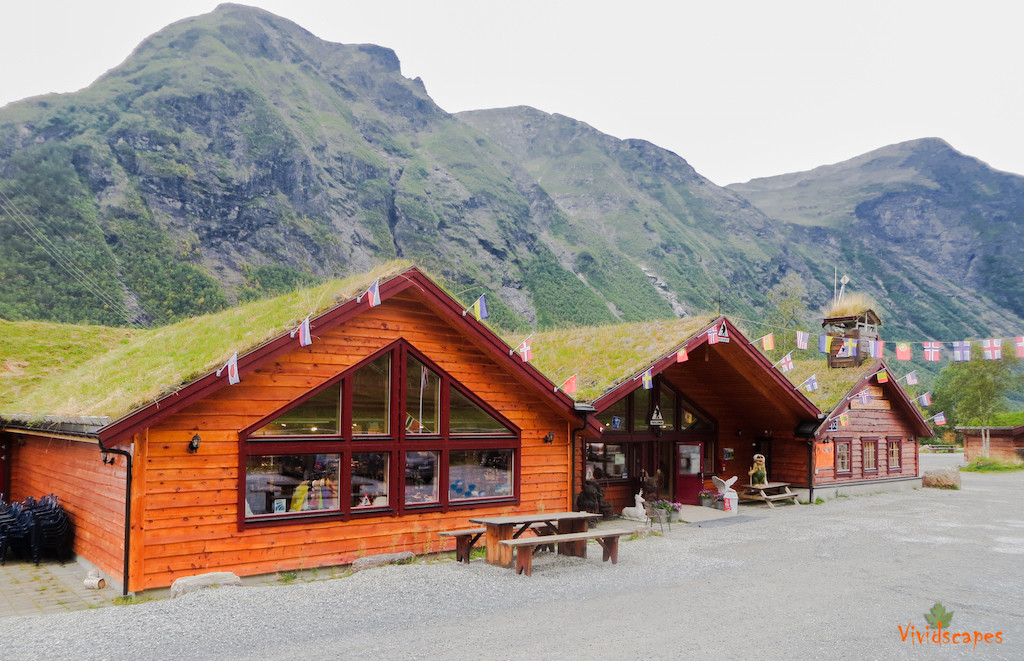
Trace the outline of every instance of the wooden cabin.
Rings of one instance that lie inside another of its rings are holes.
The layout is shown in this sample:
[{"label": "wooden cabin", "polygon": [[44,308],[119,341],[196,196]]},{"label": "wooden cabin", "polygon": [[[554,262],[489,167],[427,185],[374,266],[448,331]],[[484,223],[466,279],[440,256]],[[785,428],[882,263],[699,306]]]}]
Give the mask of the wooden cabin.
[{"label": "wooden cabin", "polygon": [[[74,551],[131,592],[168,587],[177,577],[213,571],[252,575],[351,563],[357,557],[406,550],[418,553],[444,550],[438,531],[466,527],[471,516],[572,508],[570,435],[588,429],[569,398],[422,273],[412,267],[379,279],[379,297],[367,296],[370,278],[336,304],[310,317],[311,345],[300,346],[301,333],[279,332],[256,346],[238,346],[237,365],[204,372],[115,419],[75,419],[6,413],[0,420],[8,498],[17,499],[55,493],[77,526]],[[75,404],[103,416],[104,400],[82,401],[79,393]],[[114,361],[136,370],[130,347]],[[138,380],[164,378],[148,368],[135,374]],[[218,346],[214,358],[231,354],[231,347]],[[184,340],[203,343],[209,338],[192,336]]]},{"label": "wooden cabin", "polygon": [[1007,426],[995,427],[957,427],[956,431],[962,434],[964,438],[964,457],[966,461],[970,462],[982,457],[1012,462],[1024,461],[1024,424],[1014,427]]},{"label": "wooden cabin", "polygon": [[877,314],[870,308],[851,315],[826,317],[821,324],[827,337],[832,338],[828,350],[827,360],[829,368],[847,368],[860,366],[868,357],[867,342],[881,339],[878,332],[881,321]]},{"label": "wooden cabin", "polygon": [[[740,483],[745,483],[756,452],[766,455],[771,479],[806,486],[810,479],[810,444],[821,413],[725,317],[705,317],[683,321],[623,325],[557,334],[549,333],[535,339],[535,347],[557,341],[574,348],[575,353],[589,356],[592,372],[579,374],[582,404],[591,406],[600,425],[600,436],[581,439],[576,449],[576,483],[592,480],[600,484],[616,512],[633,503],[634,495],[643,488],[647,499],[664,499],[687,504],[698,504],[698,491],[713,488],[711,476],[740,476]],[[632,370],[627,371],[609,347],[634,357]],[[554,371],[558,369],[538,358],[538,363]],[[605,355],[610,366],[600,362]]]},{"label": "wooden cabin", "polygon": [[839,383],[851,384],[832,405],[818,404],[829,413],[815,434],[811,486],[820,491],[833,493],[841,487],[844,493],[859,490],[873,492],[883,487],[889,490],[919,485],[918,439],[933,435],[919,409],[909,397],[885,361],[878,359],[842,373],[849,378]]}]

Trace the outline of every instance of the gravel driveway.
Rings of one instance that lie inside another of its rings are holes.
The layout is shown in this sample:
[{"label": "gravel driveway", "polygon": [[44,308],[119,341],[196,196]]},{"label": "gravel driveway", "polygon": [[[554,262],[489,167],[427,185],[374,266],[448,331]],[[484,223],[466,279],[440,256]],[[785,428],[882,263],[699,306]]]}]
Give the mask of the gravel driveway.
[{"label": "gravel driveway", "polygon": [[[477,561],[470,565],[447,562],[386,567],[339,579],[287,585],[222,588],[136,605],[45,616],[4,618],[0,623],[0,659],[195,659],[372,658],[377,659],[500,658],[678,659],[726,655],[734,659],[1024,659],[1024,473],[1008,474],[964,474],[962,491],[922,490],[841,498],[816,506],[742,507],[738,517],[698,525],[675,525],[667,534],[621,543],[618,565],[602,563],[596,546],[587,560],[539,555],[530,578]],[[903,640],[900,629],[925,632],[925,614],[937,601],[954,613],[949,633],[1001,633],[1002,643],[955,644],[912,643],[913,633]],[[925,465],[955,462],[961,455],[924,456]]]}]

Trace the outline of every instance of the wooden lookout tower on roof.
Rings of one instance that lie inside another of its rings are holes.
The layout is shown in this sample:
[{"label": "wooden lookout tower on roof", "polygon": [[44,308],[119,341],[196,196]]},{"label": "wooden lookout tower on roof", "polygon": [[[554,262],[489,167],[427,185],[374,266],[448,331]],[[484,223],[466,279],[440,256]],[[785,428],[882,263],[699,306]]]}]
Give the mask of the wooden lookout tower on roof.
[{"label": "wooden lookout tower on roof", "polygon": [[849,306],[844,310],[836,308],[841,306],[833,306],[822,323],[828,343],[828,368],[844,368],[860,366],[869,355],[867,342],[880,340],[878,329],[882,321],[872,309],[866,308],[853,312]]}]

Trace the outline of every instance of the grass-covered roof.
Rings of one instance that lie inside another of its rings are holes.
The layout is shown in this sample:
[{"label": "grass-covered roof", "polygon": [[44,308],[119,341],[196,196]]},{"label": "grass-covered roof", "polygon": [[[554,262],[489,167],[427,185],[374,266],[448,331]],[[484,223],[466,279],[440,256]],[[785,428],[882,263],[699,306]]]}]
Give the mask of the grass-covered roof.
[{"label": "grass-covered roof", "polygon": [[363,274],[272,298],[251,302],[213,314],[192,318],[160,328],[141,330],[3,322],[0,344],[0,413],[32,417],[51,415],[119,417],[175,390],[199,376],[221,367],[237,351],[242,354],[297,326],[305,316],[319,313],[360,294],[378,278],[385,279],[410,267],[409,262],[392,261]]},{"label": "grass-covered roof", "polygon": [[[577,374],[578,401],[591,402],[620,383],[634,376],[661,357],[675,350],[716,318],[715,316],[696,316],[680,319],[631,323],[559,330],[533,334],[531,341],[534,358],[533,364],[558,385],[573,375]],[[521,340],[511,340],[513,346]]]}]

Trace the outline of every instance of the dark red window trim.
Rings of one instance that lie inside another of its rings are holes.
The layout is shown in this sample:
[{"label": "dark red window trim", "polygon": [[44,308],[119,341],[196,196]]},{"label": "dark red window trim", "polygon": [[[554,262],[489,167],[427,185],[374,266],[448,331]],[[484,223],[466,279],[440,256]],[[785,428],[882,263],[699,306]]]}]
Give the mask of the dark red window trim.
[{"label": "dark red window trim", "polygon": [[[833,441],[835,448],[835,475],[852,475],[853,458],[852,455],[852,438],[838,438]],[[839,446],[844,443],[847,447],[847,458],[848,466],[844,469],[839,469]]]},{"label": "dark red window trim", "polygon": [[[312,389],[239,432],[239,476],[238,529],[309,523],[313,521],[345,521],[363,518],[489,507],[497,503],[518,504],[521,495],[522,435],[521,429],[401,338],[358,362],[335,377]],[[251,455],[315,454],[340,454],[342,468],[339,480],[339,510],[245,517],[245,502],[247,491],[247,460]],[[509,434],[452,435],[445,432],[428,435],[407,436],[402,421],[405,408],[406,358],[409,354],[440,376],[440,429],[448,430],[449,386],[456,388],[460,393],[510,430]],[[512,495],[452,502],[448,499],[449,455],[451,450],[512,450]],[[349,384],[354,372],[391,352],[391,381],[390,434],[386,436],[364,436],[344,432],[352,429],[352,388]],[[340,434],[335,436],[250,437],[252,433],[280,416],[286,411],[340,382],[341,386]],[[353,511],[347,500],[351,491],[351,472],[343,469],[351,464],[353,453],[387,452],[389,456],[389,505],[383,507]],[[406,452],[431,450],[439,453],[438,481],[439,503],[405,504],[405,472]]]},{"label": "dark red window trim", "polygon": [[[901,473],[903,466],[902,451],[903,437],[886,437],[886,453],[887,471],[890,473]],[[894,467],[891,464],[889,460],[890,456],[889,449],[894,444],[898,447],[897,454],[899,458],[899,465]]]},{"label": "dark red window trim", "polygon": [[[866,474],[870,473],[876,475],[879,471],[879,463],[880,461],[878,449],[879,443],[877,437],[862,438],[861,439],[862,469],[862,473]],[[874,468],[867,468],[866,463],[866,454],[865,449],[868,444],[873,445],[875,457],[874,462]]]}]

